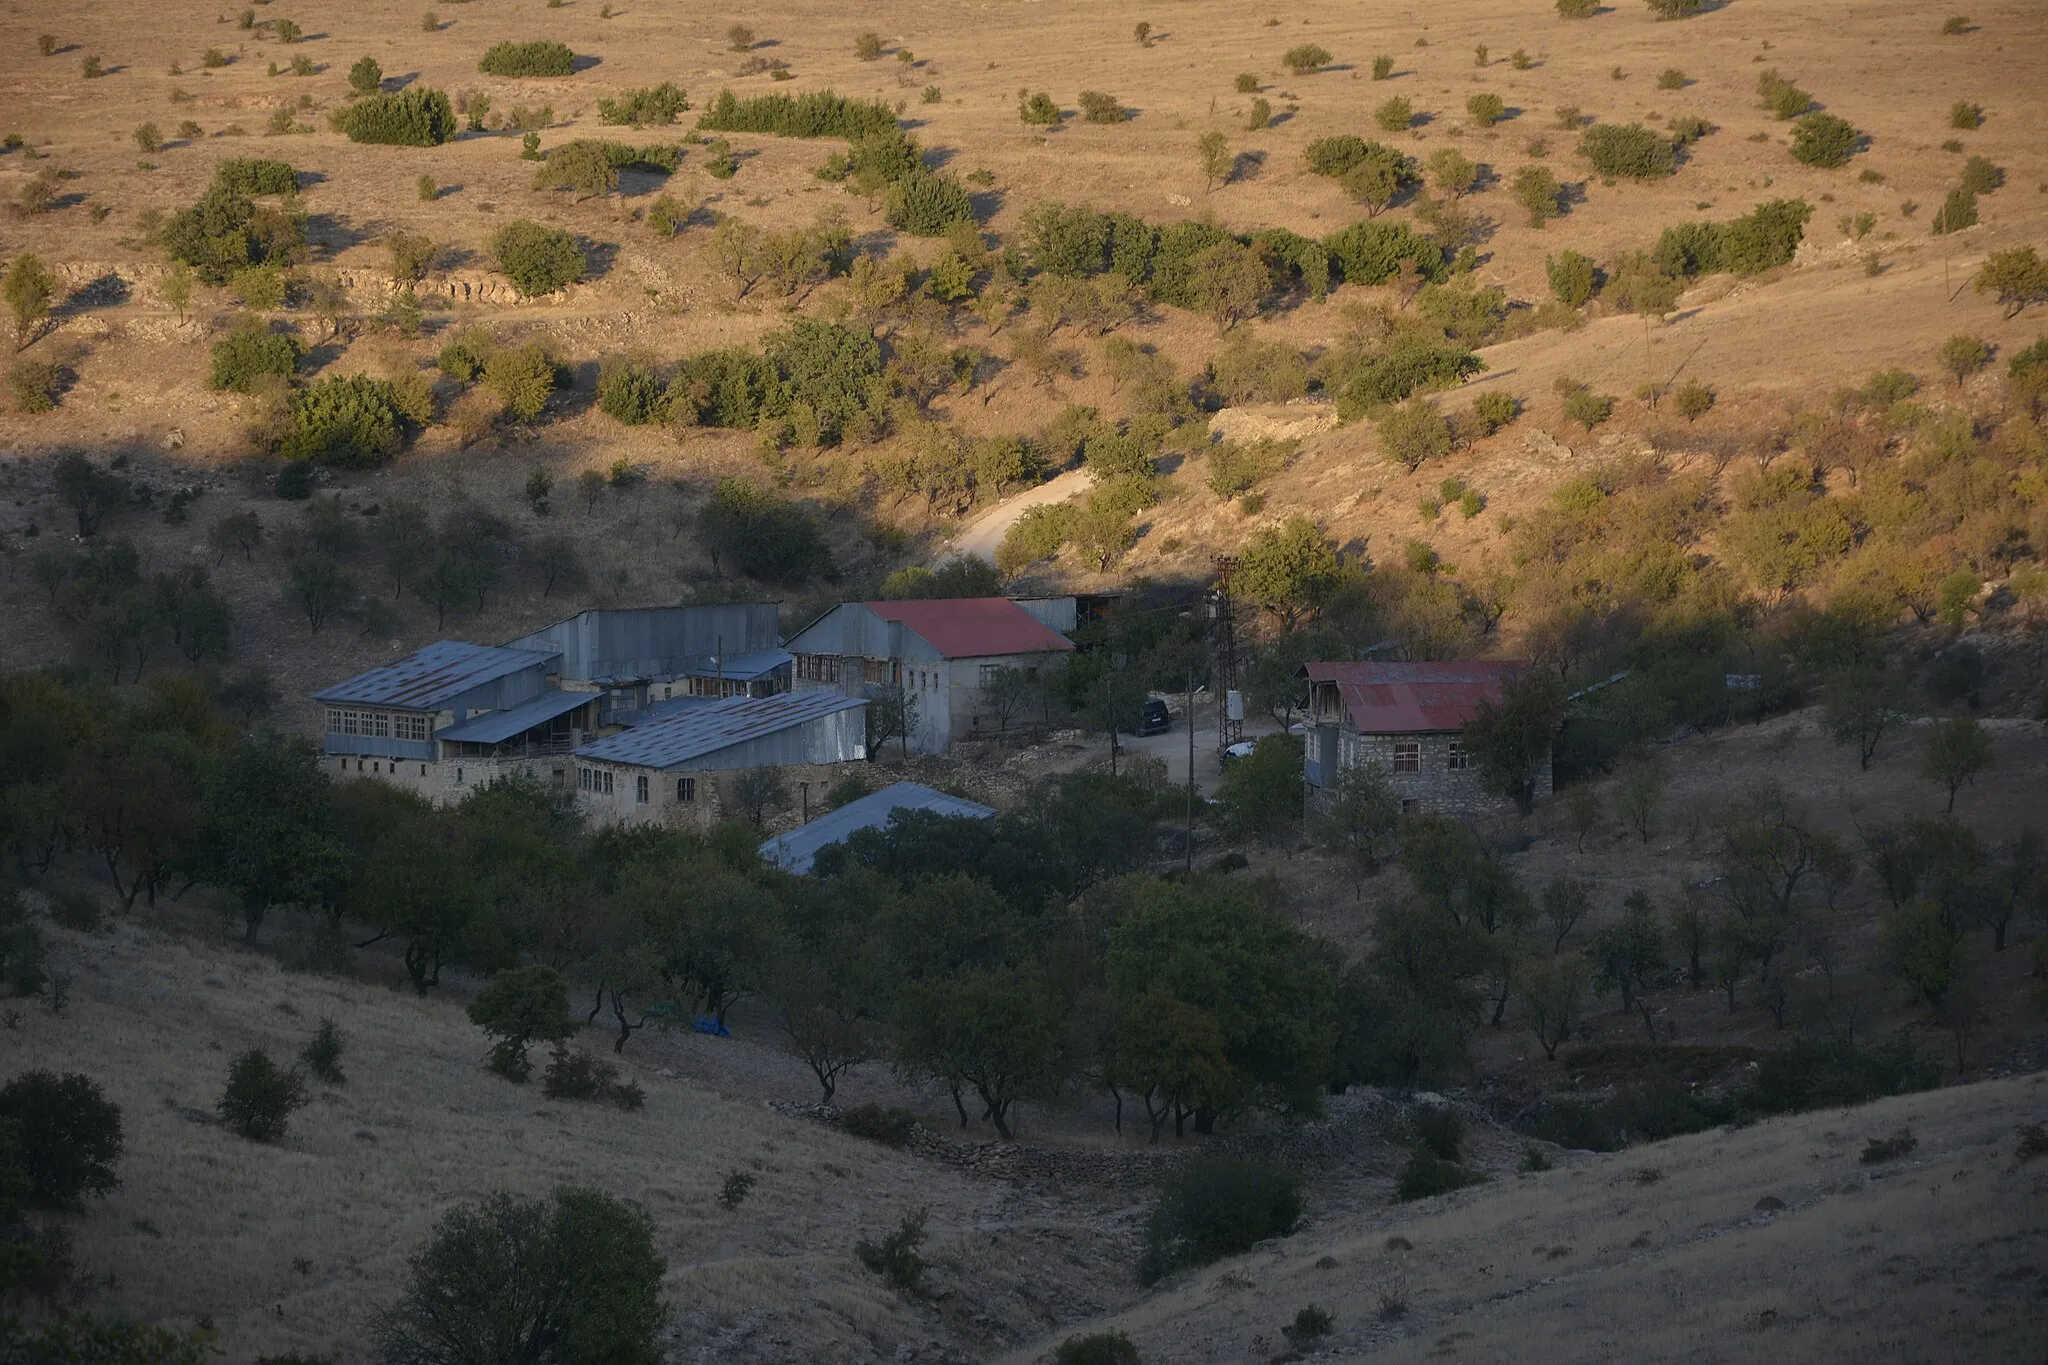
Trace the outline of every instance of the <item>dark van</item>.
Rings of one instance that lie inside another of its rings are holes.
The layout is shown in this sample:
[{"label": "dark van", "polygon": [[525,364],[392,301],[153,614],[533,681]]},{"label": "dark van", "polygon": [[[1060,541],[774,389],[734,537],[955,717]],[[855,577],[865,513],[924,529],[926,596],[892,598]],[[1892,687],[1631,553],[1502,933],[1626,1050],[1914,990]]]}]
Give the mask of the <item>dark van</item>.
[{"label": "dark van", "polygon": [[1170,715],[1166,701],[1156,698],[1149,698],[1143,703],[1135,733],[1140,736],[1149,736],[1167,733],[1170,729]]}]

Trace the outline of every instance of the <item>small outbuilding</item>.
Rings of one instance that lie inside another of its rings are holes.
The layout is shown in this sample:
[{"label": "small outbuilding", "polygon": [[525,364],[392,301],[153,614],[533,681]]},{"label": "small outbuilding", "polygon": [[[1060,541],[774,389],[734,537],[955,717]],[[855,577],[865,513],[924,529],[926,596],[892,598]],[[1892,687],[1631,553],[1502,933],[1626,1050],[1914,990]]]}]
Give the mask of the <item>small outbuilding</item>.
[{"label": "small outbuilding", "polygon": [[797,828],[771,838],[760,845],[761,859],[796,875],[808,874],[818,853],[827,847],[841,843],[858,830],[885,828],[901,811],[919,811],[947,817],[990,819],[996,814],[995,809],[912,782],[897,782],[837,808]]},{"label": "small outbuilding", "polygon": [[[1513,659],[1403,662],[1310,662],[1301,671],[1310,684],[1309,725],[1304,747],[1304,781],[1312,804],[1337,783],[1344,770],[1358,764],[1377,764],[1405,812],[1464,814],[1497,809],[1509,803],[1487,792],[1464,744],[1463,730],[1484,704],[1499,705],[1505,683],[1529,671],[1530,663]],[[1536,795],[1547,796],[1553,787],[1548,759],[1538,767]]]}]

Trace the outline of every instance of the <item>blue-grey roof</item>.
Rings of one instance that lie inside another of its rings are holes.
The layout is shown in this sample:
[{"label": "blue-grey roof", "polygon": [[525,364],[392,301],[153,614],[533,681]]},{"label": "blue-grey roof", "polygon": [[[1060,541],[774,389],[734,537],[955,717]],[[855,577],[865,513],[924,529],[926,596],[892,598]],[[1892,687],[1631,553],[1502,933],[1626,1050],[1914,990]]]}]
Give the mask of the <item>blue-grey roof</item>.
[{"label": "blue-grey roof", "polygon": [[511,738],[579,707],[602,699],[602,694],[591,692],[548,691],[535,698],[504,710],[485,713],[436,733],[434,739],[478,743],[496,743]]},{"label": "blue-grey roof", "polygon": [[369,671],[315,693],[315,700],[426,710],[436,709],[440,703],[501,677],[559,658],[556,653],[507,647],[485,646],[455,641],[437,641],[398,661]]},{"label": "blue-grey roof", "polygon": [[943,816],[987,819],[997,814],[992,808],[915,783],[899,782],[835,809],[805,825],[765,841],[758,850],[764,860],[796,875],[808,874],[818,851],[843,841],[858,829],[885,827],[898,810],[928,811]]},{"label": "blue-grey roof", "polygon": [[611,723],[630,728],[637,728],[664,721],[682,712],[702,709],[719,703],[722,699],[706,697],[684,696],[664,699],[633,710],[614,710],[609,719]]},{"label": "blue-grey roof", "polygon": [[757,738],[786,730],[842,711],[864,707],[867,701],[827,691],[788,692],[760,698],[733,698],[689,710],[605,738],[574,751],[579,758],[657,768],[665,768]]},{"label": "blue-grey roof", "polygon": [[793,666],[793,655],[787,650],[777,648],[735,655],[725,659],[722,663],[693,666],[688,670],[692,675],[702,677],[718,677],[740,681],[753,681],[767,676],[778,669]]}]

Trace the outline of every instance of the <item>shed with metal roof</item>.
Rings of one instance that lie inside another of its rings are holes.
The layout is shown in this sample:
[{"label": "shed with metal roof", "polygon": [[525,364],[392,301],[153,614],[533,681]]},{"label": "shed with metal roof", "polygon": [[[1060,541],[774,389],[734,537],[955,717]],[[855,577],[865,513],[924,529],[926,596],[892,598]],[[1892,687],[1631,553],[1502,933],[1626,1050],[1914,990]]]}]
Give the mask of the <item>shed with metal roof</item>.
[{"label": "shed with metal roof", "polygon": [[842,842],[857,830],[887,827],[900,811],[921,811],[948,817],[987,819],[996,815],[995,809],[912,782],[897,782],[837,808],[804,825],[771,838],[760,845],[762,859],[798,876],[809,873],[816,855],[825,848]]}]

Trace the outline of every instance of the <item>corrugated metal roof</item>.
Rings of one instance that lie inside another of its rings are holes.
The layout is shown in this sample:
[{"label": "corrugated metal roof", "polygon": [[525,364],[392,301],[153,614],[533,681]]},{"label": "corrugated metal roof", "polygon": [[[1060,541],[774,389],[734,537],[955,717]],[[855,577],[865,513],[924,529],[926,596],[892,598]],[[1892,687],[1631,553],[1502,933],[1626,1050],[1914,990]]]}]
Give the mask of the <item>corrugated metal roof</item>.
[{"label": "corrugated metal roof", "polygon": [[439,641],[428,645],[399,661],[374,669],[313,694],[317,701],[378,705],[416,709],[434,709],[442,702],[498,678],[560,657],[552,652],[478,645],[455,641]]},{"label": "corrugated metal roof", "polygon": [[946,658],[968,658],[1071,651],[1073,643],[1038,620],[1012,600],[999,598],[923,599],[866,602],[865,607],[885,621],[898,622],[919,636]]},{"label": "corrugated metal roof", "polygon": [[601,700],[601,693],[549,691],[531,700],[505,710],[486,713],[436,733],[434,739],[478,743],[496,743],[511,738],[581,706]]},{"label": "corrugated metal roof", "polygon": [[756,738],[782,731],[841,711],[866,706],[865,700],[824,691],[803,691],[758,698],[734,698],[693,709],[603,739],[574,751],[577,757],[647,767],[664,768]]},{"label": "corrugated metal roof", "polygon": [[717,704],[723,699],[707,697],[685,696],[664,699],[633,710],[614,710],[609,722],[628,728],[637,728],[660,722],[687,711],[700,710]]},{"label": "corrugated metal roof", "polygon": [[721,663],[709,663],[693,666],[687,670],[692,676],[725,678],[737,681],[754,681],[767,676],[780,668],[790,667],[793,663],[793,655],[787,650],[776,648],[731,656]]},{"label": "corrugated metal roof", "polygon": [[1499,704],[1503,683],[1529,669],[1527,661],[1484,661],[1382,662],[1310,662],[1302,669],[1312,683],[1336,685],[1354,727],[1364,734],[1439,732],[1459,730],[1477,714],[1481,702]]},{"label": "corrugated metal roof", "polygon": [[796,875],[807,875],[819,850],[843,841],[858,829],[885,827],[898,810],[921,810],[944,816],[989,819],[997,813],[992,808],[915,783],[899,782],[835,809],[805,825],[764,842],[759,849],[762,859]]}]

